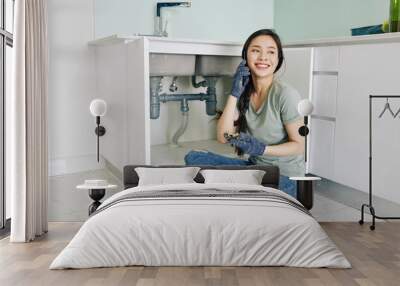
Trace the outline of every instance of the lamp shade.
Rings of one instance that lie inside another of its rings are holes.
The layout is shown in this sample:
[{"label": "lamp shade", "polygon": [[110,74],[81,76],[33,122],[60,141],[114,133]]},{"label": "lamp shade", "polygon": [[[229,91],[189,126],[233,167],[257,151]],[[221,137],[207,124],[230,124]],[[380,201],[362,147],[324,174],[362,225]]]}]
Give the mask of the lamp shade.
[{"label": "lamp shade", "polygon": [[101,99],[95,99],[91,101],[90,106],[90,111],[93,116],[104,116],[106,113],[107,109],[107,105],[105,101]]},{"label": "lamp shade", "polygon": [[299,102],[297,107],[298,113],[302,116],[307,116],[311,114],[313,110],[313,105],[309,99],[304,99]]}]

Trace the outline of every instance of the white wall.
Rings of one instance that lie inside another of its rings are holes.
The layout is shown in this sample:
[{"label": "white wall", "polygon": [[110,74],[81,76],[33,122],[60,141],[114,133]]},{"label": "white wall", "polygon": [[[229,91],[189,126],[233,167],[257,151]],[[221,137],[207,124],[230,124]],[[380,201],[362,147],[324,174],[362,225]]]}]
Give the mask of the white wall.
[{"label": "white wall", "polygon": [[49,145],[50,175],[53,175],[94,168],[96,162],[94,158],[96,142],[94,131],[95,125],[95,120],[89,113],[89,102],[96,97],[95,90],[95,72],[94,55],[87,46],[87,42],[93,39],[94,35],[93,0],[48,0],[49,70],[49,98],[48,102],[49,112]]},{"label": "white wall", "polygon": [[282,38],[283,42],[287,42],[323,38],[330,37],[347,36],[351,35],[350,28],[382,24],[389,16],[389,0],[295,0],[276,0],[274,8],[274,27]]},{"label": "white wall", "polygon": [[[163,8],[161,13],[165,12],[169,17],[168,31],[170,37],[207,39],[218,40],[244,41],[249,34],[258,29],[263,28],[269,28],[273,26],[273,22],[274,0],[250,0],[246,1],[236,0],[191,0],[192,3],[190,8]],[[153,34],[154,30],[154,20],[156,12],[156,2],[161,2],[157,0],[95,0],[95,36],[98,38],[114,34],[123,34],[127,35],[136,33]]]}]

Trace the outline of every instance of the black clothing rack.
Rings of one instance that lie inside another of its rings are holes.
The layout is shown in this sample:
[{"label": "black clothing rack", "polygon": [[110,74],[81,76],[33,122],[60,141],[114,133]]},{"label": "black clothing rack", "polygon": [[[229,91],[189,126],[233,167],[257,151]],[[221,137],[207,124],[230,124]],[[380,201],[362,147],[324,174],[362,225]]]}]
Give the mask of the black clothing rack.
[{"label": "black clothing rack", "polygon": [[372,100],[375,98],[380,98],[378,99],[385,98],[383,99],[396,98],[400,98],[400,95],[369,95],[369,204],[362,204],[361,211],[361,218],[359,222],[362,225],[364,222],[364,209],[365,207],[369,208],[370,212],[372,216],[372,224],[370,227],[371,231],[375,229],[375,220],[376,218],[381,219],[400,219],[400,217],[385,217],[376,215],[372,200]]}]

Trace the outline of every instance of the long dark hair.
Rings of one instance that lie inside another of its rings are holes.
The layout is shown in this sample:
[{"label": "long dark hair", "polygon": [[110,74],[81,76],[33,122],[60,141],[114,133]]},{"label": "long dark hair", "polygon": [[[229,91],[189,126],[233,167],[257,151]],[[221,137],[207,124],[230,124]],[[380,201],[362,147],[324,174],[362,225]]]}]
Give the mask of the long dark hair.
[{"label": "long dark hair", "polygon": [[[243,93],[240,97],[237,105],[239,113],[239,117],[234,123],[235,126],[237,126],[238,132],[247,132],[248,127],[245,115],[249,107],[250,99],[251,94],[254,92],[254,88],[252,79],[250,74],[250,79]],[[269,29],[262,29],[255,32],[249,36],[244,45],[242,51],[242,58],[247,61],[247,51],[253,39],[259,36],[263,36],[264,35],[272,37],[275,42],[277,46],[278,52],[278,63],[276,68],[274,72],[275,73],[280,69],[283,63],[284,59],[283,51],[281,42],[279,37],[273,30]],[[236,148],[236,153],[241,156],[243,153],[240,149]]]}]

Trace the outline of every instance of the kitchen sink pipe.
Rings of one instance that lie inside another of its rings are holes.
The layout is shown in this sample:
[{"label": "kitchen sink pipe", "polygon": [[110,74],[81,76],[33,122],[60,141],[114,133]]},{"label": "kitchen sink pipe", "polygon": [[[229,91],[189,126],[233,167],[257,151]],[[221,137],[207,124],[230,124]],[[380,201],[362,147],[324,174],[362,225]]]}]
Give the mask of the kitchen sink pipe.
[{"label": "kitchen sink pipe", "polygon": [[207,115],[211,116],[216,115],[216,83],[219,77],[204,77],[204,82],[196,83],[194,76],[192,79],[192,83],[193,87],[201,87],[199,86],[207,87],[206,93],[186,94],[173,94],[161,93],[162,87],[162,76],[154,76],[150,78],[150,119],[158,119],[160,115],[160,102],[164,103],[174,101],[180,101],[180,109],[182,113],[183,119],[180,127],[174,135],[172,140],[174,144],[178,145],[178,139],[182,136],[186,129],[188,124],[189,101],[198,100],[205,101]]}]

